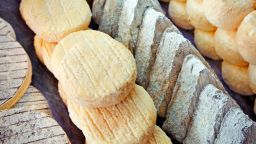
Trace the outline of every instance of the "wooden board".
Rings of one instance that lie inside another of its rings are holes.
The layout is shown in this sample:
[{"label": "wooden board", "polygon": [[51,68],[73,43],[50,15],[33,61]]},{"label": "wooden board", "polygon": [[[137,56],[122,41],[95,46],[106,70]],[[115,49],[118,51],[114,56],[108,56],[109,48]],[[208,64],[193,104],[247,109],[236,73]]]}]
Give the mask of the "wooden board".
[{"label": "wooden board", "polygon": [[[34,34],[26,25],[22,19],[19,12],[19,6],[20,0],[0,0],[0,17],[1,17],[8,22],[14,27],[16,33],[17,39],[20,43],[25,49],[29,55],[32,62],[33,70],[33,78],[32,83],[35,87],[39,89],[46,98],[49,104],[52,111],[53,116],[66,132],[71,142],[77,144],[84,144],[84,137],[82,133],[72,122],[68,116],[68,112],[64,104],[59,96],[58,91],[57,80],[53,76],[46,68],[46,67],[42,65],[36,57],[35,52],[33,46],[33,40]],[[239,95],[232,92],[227,88],[225,84],[224,85],[227,90],[242,108],[244,112],[250,116],[254,120],[256,120],[256,116],[253,113],[253,109],[254,97],[244,97]],[[216,61],[208,60],[208,61],[216,72],[219,77],[221,77],[220,66],[220,61]],[[191,31],[182,31],[185,37],[193,42],[193,37]],[[163,4],[163,8],[167,11],[168,5],[167,4]],[[159,117],[157,124],[161,125],[163,123]],[[91,24],[91,28],[95,29],[98,25]],[[92,0],[88,0],[90,4]]]}]

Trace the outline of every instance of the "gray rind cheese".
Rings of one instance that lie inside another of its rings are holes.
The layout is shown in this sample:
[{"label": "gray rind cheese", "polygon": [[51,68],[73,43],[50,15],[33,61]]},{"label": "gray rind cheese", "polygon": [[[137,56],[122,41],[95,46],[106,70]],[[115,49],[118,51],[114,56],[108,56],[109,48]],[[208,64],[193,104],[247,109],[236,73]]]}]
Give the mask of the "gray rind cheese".
[{"label": "gray rind cheese", "polygon": [[[96,23],[98,21],[99,26],[99,30],[108,34],[113,37],[117,34],[118,28],[119,27],[118,24],[121,13],[123,6],[124,0],[97,0],[93,2],[94,7],[93,8],[93,16],[97,16],[96,21],[95,19]],[[99,8],[103,8],[102,7],[104,8],[100,12]],[[100,16],[101,14],[101,18]]]},{"label": "gray rind cheese", "polygon": [[43,112],[50,114],[51,114],[51,112],[49,108],[49,106],[46,99],[45,98],[35,87],[31,86],[27,89],[27,90],[23,97],[16,103],[15,108],[25,107],[29,107],[32,109],[30,110],[35,110]]},{"label": "gray rind cheese", "polygon": [[28,72],[29,66],[29,60],[27,55],[24,49],[16,40],[12,38],[7,35],[0,35],[0,105],[12,98],[16,93],[16,92],[22,85]]},{"label": "gray rind cheese", "polygon": [[94,21],[96,24],[100,24],[102,16],[103,16],[103,11],[102,11],[104,8],[106,0],[93,0],[92,8],[93,10],[92,16]]},{"label": "gray rind cheese", "polygon": [[219,88],[224,91],[223,87],[214,74],[204,65],[199,58],[193,55],[187,55],[184,60],[183,64],[174,88],[171,101],[168,106],[167,114],[166,115],[166,119],[163,125],[163,129],[168,133],[176,138],[180,143],[185,139],[187,131],[193,116],[194,112],[200,93],[207,84],[213,84]]},{"label": "gray rind cheese", "polygon": [[215,141],[215,144],[255,144],[256,142],[256,123],[251,120],[248,116],[244,114],[242,110],[240,108],[234,107],[227,113],[223,119],[223,121],[221,124],[220,130]]},{"label": "gray rind cheese", "polygon": [[209,84],[204,88],[199,97],[194,114],[192,122],[190,123],[190,127],[187,133],[187,135],[184,141],[182,142],[185,144],[189,144],[193,143],[197,144],[202,143],[208,143],[213,144],[217,134],[219,133],[220,126],[224,116],[231,107],[235,107],[234,103],[230,97],[221,90],[220,90],[213,85]]},{"label": "gray rind cheese", "polygon": [[135,50],[135,56],[138,74],[137,79],[137,83],[144,87],[145,88],[147,88],[148,84],[149,74],[153,65],[155,61],[157,49],[158,49],[161,38],[165,29],[167,28],[174,29],[173,31],[175,31],[179,33],[178,29],[167,19],[163,13],[159,12],[152,8],[148,8],[145,12],[142,24],[140,27],[137,44]]},{"label": "gray rind cheese", "polygon": [[[159,11],[162,11],[161,7],[158,1],[154,0],[143,1],[141,0],[120,0],[116,1],[112,0],[100,1],[98,0],[94,2],[93,13],[96,22],[99,22],[99,30],[108,34],[126,46],[133,52],[133,50],[136,46],[139,29],[139,27],[142,23],[143,15],[145,11],[148,7],[152,7]],[[100,10],[98,9],[102,7],[103,4],[104,8],[102,12],[98,11]],[[96,6],[97,3],[100,6]],[[99,15],[103,15],[100,18]]]},{"label": "gray rind cheese", "polygon": [[50,115],[46,113],[33,110],[32,111],[30,107],[23,107],[19,108],[15,108],[7,110],[1,111],[0,112],[0,124],[1,122],[0,131],[1,135],[0,136],[0,143],[5,144],[9,144],[30,143],[45,143],[49,144],[62,143],[62,144],[69,143],[69,141],[65,133],[61,127],[58,124]]},{"label": "gray rind cheese", "polygon": [[16,40],[16,36],[14,30],[11,25],[1,18],[0,19],[0,36],[7,36],[13,39],[14,40]]},{"label": "gray rind cheese", "polygon": [[177,33],[171,29],[167,28],[164,33],[160,43],[159,48],[156,55],[156,60],[154,64],[150,73],[149,86],[148,84],[147,90],[153,99],[156,107],[158,111],[158,115],[162,117],[165,117],[167,108],[172,96],[172,92],[174,87],[184,59],[186,55],[193,54],[197,56],[201,59],[201,57],[197,50],[193,48],[192,44],[186,39],[181,35]]}]

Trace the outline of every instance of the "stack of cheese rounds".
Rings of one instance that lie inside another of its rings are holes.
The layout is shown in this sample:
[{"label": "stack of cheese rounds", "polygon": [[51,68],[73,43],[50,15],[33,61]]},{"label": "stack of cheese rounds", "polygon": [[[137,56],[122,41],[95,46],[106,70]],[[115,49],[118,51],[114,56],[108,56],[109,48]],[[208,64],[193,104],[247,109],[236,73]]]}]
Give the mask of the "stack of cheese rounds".
[{"label": "stack of cheese rounds", "polygon": [[20,7],[21,14],[28,25],[36,34],[34,44],[38,56],[41,60],[59,81],[59,91],[64,103],[67,105],[70,117],[74,123],[85,135],[87,143],[118,143],[127,144],[134,143],[167,144],[172,143],[170,139],[156,124],[157,113],[153,101],[145,89],[135,84],[137,73],[135,60],[131,52],[124,45],[101,32],[92,30],[87,30],[90,20],[91,12],[87,3],[83,0],[78,0],[74,2],[66,0],[44,0],[40,1],[26,0],[22,0]]},{"label": "stack of cheese rounds", "polygon": [[52,55],[52,62],[53,72],[59,81],[59,90],[62,98],[66,102],[71,119],[83,132],[86,138],[87,143],[149,143],[170,143],[171,141],[162,130],[155,126],[157,113],[153,101],[146,91],[141,87],[135,84],[136,76],[136,65],[132,53],[123,45],[106,34],[98,31],[89,30],[72,33],[59,42],[55,48]]},{"label": "stack of cheese rounds", "polygon": [[74,2],[67,0],[41,0],[37,1],[31,0],[22,0],[20,4],[20,12],[27,25],[34,31],[36,35],[34,39],[34,46],[38,57],[41,62],[45,64],[47,68],[51,71],[51,67],[49,61],[52,52],[56,44],[62,39],[69,34],[76,31],[87,29],[89,25],[91,18],[91,11],[89,6],[85,0],[77,0]]},{"label": "stack of cheese rounds", "polygon": [[[256,36],[256,19],[255,0],[188,0],[183,2],[183,9],[187,9],[182,13],[186,13],[186,17],[180,15],[181,13],[177,14],[177,9],[181,10],[180,6],[175,5],[172,3],[181,3],[180,0],[171,0],[169,6],[169,13],[170,17],[175,23],[175,24],[184,29],[191,29],[183,25],[192,25],[195,29],[194,35],[195,37],[195,43],[199,51],[205,56],[214,60],[222,59],[224,61],[222,65],[222,75],[224,80],[232,90],[242,95],[252,95],[256,93],[256,82],[255,78],[256,74],[256,69],[254,68],[256,64],[256,44],[255,40]],[[188,20],[186,21],[181,21],[185,18]]]}]

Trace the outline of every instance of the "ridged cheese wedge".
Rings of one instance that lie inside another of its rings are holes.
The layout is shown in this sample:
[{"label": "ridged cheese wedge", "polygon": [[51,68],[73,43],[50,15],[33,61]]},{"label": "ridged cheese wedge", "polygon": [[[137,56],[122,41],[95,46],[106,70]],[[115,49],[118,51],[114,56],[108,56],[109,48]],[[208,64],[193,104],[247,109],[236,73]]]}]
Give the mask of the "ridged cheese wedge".
[{"label": "ridged cheese wedge", "polygon": [[[22,46],[12,37],[10,37],[8,31],[7,33],[3,32],[4,34],[0,36],[0,101],[0,110],[3,109],[7,109],[12,107],[23,95],[26,91],[30,84],[32,75],[32,68],[27,54]],[[0,31],[1,34],[2,30],[6,31],[4,26]]]},{"label": "ridged cheese wedge", "polygon": [[85,0],[78,0],[74,1],[66,0],[22,0],[20,6],[20,12],[27,25],[40,37],[49,42],[57,42],[59,41],[70,33],[76,31],[87,29],[91,19],[91,12],[89,6]]},{"label": "ridged cheese wedge", "polygon": [[68,104],[67,104],[70,116],[72,120],[83,132],[86,138],[87,143],[94,144],[102,143],[115,144],[130,144],[141,143],[139,144],[147,143],[149,137],[152,133],[155,127],[156,117],[156,110],[154,104],[152,100],[146,91],[140,86],[136,85],[134,89],[125,100],[116,105],[111,106],[102,108],[89,108],[82,105],[78,103],[73,102],[72,99],[67,99]]},{"label": "ridged cheese wedge", "polygon": [[[56,66],[58,71],[55,75],[57,75],[65,93],[67,93],[67,99],[71,99],[83,105],[94,107],[103,107],[113,105],[118,103],[122,100],[125,99],[133,87],[135,83],[136,77],[136,67],[135,60],[131,52],[119,42],[113,39],[108,35],[98,31],[88,30],[74,33],[70,35],[64,39],[56,46],[56,50],[69,48],[70,50],[66,54],[59,64],[59,66],[52,62],[55,71]],[[54,54],[56,51],[54,50],[52,59],[55,59]]]},{"label": "ridged cheese wedge", "polygon": [[0,35],[5,35],[9,36],[9,37],[14,39],[15,41],[16,39],[16,35],[14,31],[14,30],[11,25],[4,20],[5,19],[0,18]]},{"label": "ridged cheese wedge", "polygon": [[1,144],[27,143],[55,143],[68,144],[69,142],[68,138],[64,131],[52,117],[48,114],[47,113],[41,112],[35,109],[36,107],[33,108],[29,107],[18,107],[20,108],[15,108],[7,110],[1,111],[0,112],[0,121],[1,125],[0,130],[1,135],[0,138]]}]

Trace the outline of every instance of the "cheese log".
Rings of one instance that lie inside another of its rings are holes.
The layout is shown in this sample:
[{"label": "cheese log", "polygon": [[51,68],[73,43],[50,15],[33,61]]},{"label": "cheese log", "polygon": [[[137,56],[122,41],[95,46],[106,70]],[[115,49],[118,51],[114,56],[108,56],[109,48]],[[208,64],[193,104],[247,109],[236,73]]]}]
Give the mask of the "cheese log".
[{"label": "cheese log", "polygon": [[215,144],[240,144],[244,143],[253,144],[256,142],[256,123],[251,120],[248,116],[244,114],[242,110],[239,108],[235,107],[228,111],[228,112],[223,119],[219,132],[216,136]]},{"label": "cheese log", "polygon": [[205,62],[200,55],[188,40],[185,39],[182,35],[178,34],[171,29],[166,29],[161,40],[154,65],[151,70],[150,75],[149,84],[147,90],[153,99],[153,100],[158,111],[158,115],[162,117],[165,117],[167,106],[171,98],[173,89],[174,87],[184,59],[188,54],[193,54],[199,56],[202,60],[205,64]]},{"label": "cheese log", "polygon": [[[71,118],[74,122],[83,132],[86,138],[87,143],[120,143],[124,144],[137,143],[147,143],[149,137],[152,133],[154,129],[156,120],[156,110],[152,100],[146,91],[140,86],[136,85],[135,88],[125,100],[116,105],[100,108],[89,108],[73,102],[71,98],[67,100],[68,104],[67,106],[71,116]],[[75,114],[75,120],[74,116]]]},{"label": "cheese log", "polygon": [[243,67],[230,64],[227,62],[223,61],[222,64],[222,76],[224,80],[224,81],[228,86],[233,91],[245,96],[249,96],[253,95],[252,89],[250,88],[249,84],[248,67],[248,66]]},{"label": "cheese log", "polygon": [[188,30],[192,30],[194,28],[191,24],[189,20],[188,14],[186,10],[186,3],[181,2],[173,0],[171,0],[169,4],[168,12],[171,19],[174,24],[181,28]]},{"label": "cheese log", "polygon": [[[183,142],[184,144],[197,143],[214,143],[216,136],[219,132],[219,129],[223,120],[223,118],[228,111],[231,107],[235,107],[234,103],[231,97],[229,97],[225,92],[224,94],[222,90],[220,90],[213,85],[209,84],[204,88],[199,97],[198,101],[196,105],[196,109],[194,113],[193,119],[192,121],[186,137],[184,141]],[[235,133],[238,131],[232,131],[229,133]],[[226,138],[229,135],[225,135]]]},{"label": "cheese log", "polygon": [[33,107],[35,108],[27,107],[23,107],[10,109],[8,110],[0,111],[0,124],[1,122],[0,133],[1,133],[0,140],[2,144],[25,143],[51,143],[49,144],[57,143],[61,143],[65,144],[69,143],[68,137],[67,136],[63,130],[53,118],[48,114],[40,111],[43,108],[37,107]]},{"label": "cheese log", "polygon": [[[93,11],[92,16],[95,23],[99,25],[101,21],[101,19],[103,15],[103,11],[105,4],[106,0],[93,0],[92,9]],[[117,7],[112,7],[115,8]]]},{"label": "cheese log", "polygon": [[142,22],[144,12],[145,12],[146,8],[151,7],[155,8],[158,11],[162,11],[161,7],[158,1],[156,0],[124,0],[116,1],[106,0],[105,3],[103,13],[100,24],[99,25],[99,30],[104,32],[108,34],[114,38],[115,39],[122,43],[127,47],[133,52],[136,45],[137,40],[138,36],[139,28]]},{"label": "cheese log", "polygon": [[236,38],[237,42],[239,46],[239,49],[238,49],[241,55],[244,59],[250,63],[255,64],[256,64],[256,41],[255,43],[256,35],[256,26],[255,28],[256,22],[256,11],[253,11],[245,17],[238,28]]},{"label": "cheese log", "polygon": [[187,55],[183,63],[182,67],[177,80],[173,91],[171,100],[168,106],[166,117],[163,126],[164,131],[171,135],[181,143],[185,138],[197,105],[200,93],[207,84],[212,84],[224,91],[223,87],[219,81],[216,75],[203,64],[200,59],[193,55]]},{"label": "cheese log", "polygon": [[218,28],[216,32],[215,31],[214,40],[214,44],[217,55],[227,62],[228,62],[231,64],[237,65],[240,66],[247,66],[248,64],[241,56],[238,50],[239,48],[239,47],[236,41],[236,31],[232,30],[231,31],[223,30],[219,28]]},{"label": "cheese log", "polygon": [[214,32],[208,32],[197,29],[194,32],[194,41],[197,48],[202,55],[211,59],[215,60],[219,60],[220,58],[217,54],[215,49],[214,42]]},{"label": "cheese log", "polygon": [[205,31],[215,31],[216,29],[216,27],[211,24],[207,19],[205,16],[203,6],[203,0],[188,0],[186,3],[186,9],[190,23],[194,26],[195,29],[199,29]]},{"label": "cheese log", "polygon": [[135,51],[135,55],[137,70],[138,75],[137,78],[137,83],[145,88],[147,88],[148,84],[149,76],[151,69],[155,61],[156,57],[156,53],[159,46],[160,41],[162,37],[163,33],[166,28],[169,28],[178,33],[180,33],[174,25],[166,18],[164,14],[158,12],[152,8],[148,8],[145,12],[142,24],[140,27],[137,44]]},{"label": "cheese log", "polygon": [[8,32],[6,35],[1,35],[0,38],[0,101],[1,99],[0,105],[4,104],[5,102],[4,108],[2,107],[1,109],[9,108],[15,104],[14,100],[15,101],[19,101],[18,100],[26,91],[26,90],[30,84],[31,80],[32,71],[28,56],[24,49],[22,47],[17,41],[12,38],[8,36]]},{"label": "cheese log", "polygon": [[227,30],[233,30],[237,29],[241,22],[247,14],[254,10],[253,7],[253,1],[255,0],[204,0],[203,3],[204,11],[207,18],[212,24],[220,28]]},{"label": "cheese log", "polygon": [[148,143],[149,144],[172,144],[171,140],[160,127],[156,126],[155,127],[153,133],[149,138]]},{"label": "cheese log", "polygon": [[66,47],[73,47],[69,51],[64,57],[59,66],[58,71],[58,77],[63,89],[70,99],[87,106],[96,107],[103,107],[112,105],[116,104],[125,99],[133,87],[135,83],[136,77],[136,65],[135,60],[133,56],[130,51],[119,42],[115,40],[106,34],[98,31],[90,30],[82,31],[71,34],[62,40],[56,47],[61,46],[63,41],[70,41],[69,45],[63,45],[63,49],[66,49]]},{"label": "cheese log", "polygon": [[250,64],[248,69],[249,81],[250,88],[252,89],[253,93],[255,93],[256,95],[256,65],[252,64]]},{"label": "cheese log", "polygon": [[13,39],[14,40],[16,40],[16,35],[14,31],[14,30],[11,25],[4,20],[5,19],[0,18],[0,35],[5,35]]}]

